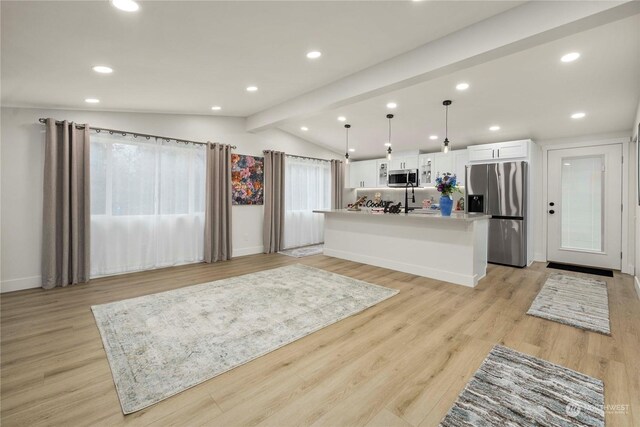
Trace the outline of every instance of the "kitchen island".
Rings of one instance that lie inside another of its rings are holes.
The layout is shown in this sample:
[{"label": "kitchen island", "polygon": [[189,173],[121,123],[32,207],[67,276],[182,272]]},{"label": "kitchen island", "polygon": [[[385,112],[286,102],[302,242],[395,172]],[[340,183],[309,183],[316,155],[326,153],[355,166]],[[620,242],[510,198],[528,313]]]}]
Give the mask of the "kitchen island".
[{"label": "kitchen island", "polygon": [[438,213],[407,213],[393,214],[373,213],[367,210],[353,211],[340,209],[313,211],[325,215],[324,228],[324,255],[386,268],[471,287],[475,286],[486,275],[488,230],[489,215],[456,213],[449,217],[442,216]]}]

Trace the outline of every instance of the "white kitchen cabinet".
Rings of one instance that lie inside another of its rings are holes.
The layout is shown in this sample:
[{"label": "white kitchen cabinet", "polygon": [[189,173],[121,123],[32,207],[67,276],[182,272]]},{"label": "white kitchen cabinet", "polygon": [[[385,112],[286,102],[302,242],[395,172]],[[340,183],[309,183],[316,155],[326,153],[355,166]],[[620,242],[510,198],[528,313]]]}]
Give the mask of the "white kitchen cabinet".
[{"label": "white kitchen cabinet", "polygon": [[458,184],[461,186],[465,186],[465,168],[468,163],[468,158],[469,158],[467,150],[459,150],[453,151],[454,155],[455,166],[454,170],[457,177]]},{"label": "white kitchen cabinet", "polygon": [[372,188],[377,186],[377,160],[367,160],[363,161],[350,162],[349,166],[349,188]]},{"label": "white kitchen cabinet", "polygon": [[529,151],[529,146],[530,140],[518,140],[516,141],[511,141],[498,143],[470,146],[467,148],[469,156],[469,163],[483,163],[496,161],[520,159],[527,158]]},{"label": "white kitchen cabinet", "polygon": [[429,153],[427,154],[420,154],[418,159],[419,165],[419,183],[421,187],[434,187],[433,164],[433,159],[434,153]]},{"label": "white kitchen cabinet", "polygon": [[470,146],[467,149],[468,153],[470,162],[481,161],[489,161],[494,159],[494,149],[493,144],[482,144],[484,145]]},{"label": "white kitchen cabinet", "polygon": [[454,155],[453,151],[448,153],[434,153],[433,170],[433,175],[434,179],[439,176],[448,173],[455,174],[455,166]]},{"label": "white kitchen cabinet", "polygon": [[376,187],[380,188],[387,187],[388,181],[388,172],[390,169],[390,162],[385,159],[380,159],[376,161]]},{"label": "white kitchen cabinet", "polygon": [[418,155],[412,155],[410,156],[392,156],[391,165],[391,170],[408,169],[418,169]]}]

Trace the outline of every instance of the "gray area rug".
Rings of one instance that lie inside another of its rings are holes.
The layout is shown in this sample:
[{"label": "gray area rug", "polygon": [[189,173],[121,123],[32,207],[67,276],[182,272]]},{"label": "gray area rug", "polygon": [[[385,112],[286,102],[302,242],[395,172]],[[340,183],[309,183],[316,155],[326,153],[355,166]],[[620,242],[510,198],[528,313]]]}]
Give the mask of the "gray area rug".
[{"label": "gray area rug", "polygon": [[441,427],[483,426],[605,426],[604,403],[604,383],[597,379],[502,346],[496,345],[469,382],[441,423]]},{"label": "gray area rug", "polygon": [[601,280],[578,277],[561,274],[553,274],[548,278],[543,287],[533,302],[527,314],[558,322],[579,328],[604,334],[610,335],[610,326],[607,287],[606,282]]},{"label": "gray area rug", "polygon": [[122,409],[125,414],[135,412],[321,329],[368,308],[395,295],[398,291],[303,265],[293,265],[92,307],[111,369]]},{"label": "gray area rug", "polygon": [[286,249],[278,252],[280,254],[298,258],[315,255],[322,254],[323,252],[323,244],[316,244],[318,245],[313,245],[302,247],[290,249]]}]

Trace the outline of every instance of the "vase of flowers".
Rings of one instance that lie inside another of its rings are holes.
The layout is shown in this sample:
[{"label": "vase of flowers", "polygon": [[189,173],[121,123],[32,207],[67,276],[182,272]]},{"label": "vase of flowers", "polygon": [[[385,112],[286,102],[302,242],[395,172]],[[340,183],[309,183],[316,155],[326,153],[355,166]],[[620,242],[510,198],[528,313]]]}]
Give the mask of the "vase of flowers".
[{"label": "vase of flowers", "polygon": [[455,192],[461,192],[457,182],[457,179],[455,174],[446,173],[441,176],[436,177],[435,182],[435,187],[441,195],[440,200],[440,210],[442,216],[450,216],[452,211],[453,203],[452,194]]}]

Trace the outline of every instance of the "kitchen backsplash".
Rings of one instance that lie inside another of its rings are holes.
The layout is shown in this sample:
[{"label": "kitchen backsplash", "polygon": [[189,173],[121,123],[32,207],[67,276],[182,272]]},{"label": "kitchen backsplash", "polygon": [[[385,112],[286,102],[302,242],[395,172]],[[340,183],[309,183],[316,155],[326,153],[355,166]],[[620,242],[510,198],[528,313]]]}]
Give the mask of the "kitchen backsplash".
[{"label": "kitchen backsplash", "polygon": [[[380,193],[383,201],[392,201],[395,203],[402,202],[404,206],[405,189],[400,188],[380,188],[376,189],[355,189],[356,197],[352,200],[346,202],[352,203],[359,197],[366,195],[368,200],[373,200],[376,193]],[[440,194],[433,188],[419,188],[415,190],[415,203],[411,203],[411,189],[409,189],[409,206],[420,208],[424,199],[432,199],[435,203],[439,203]],[[454,205],[454,210],[459,199],[464,198],[464,193],[456,193],[453,195]]]}]

